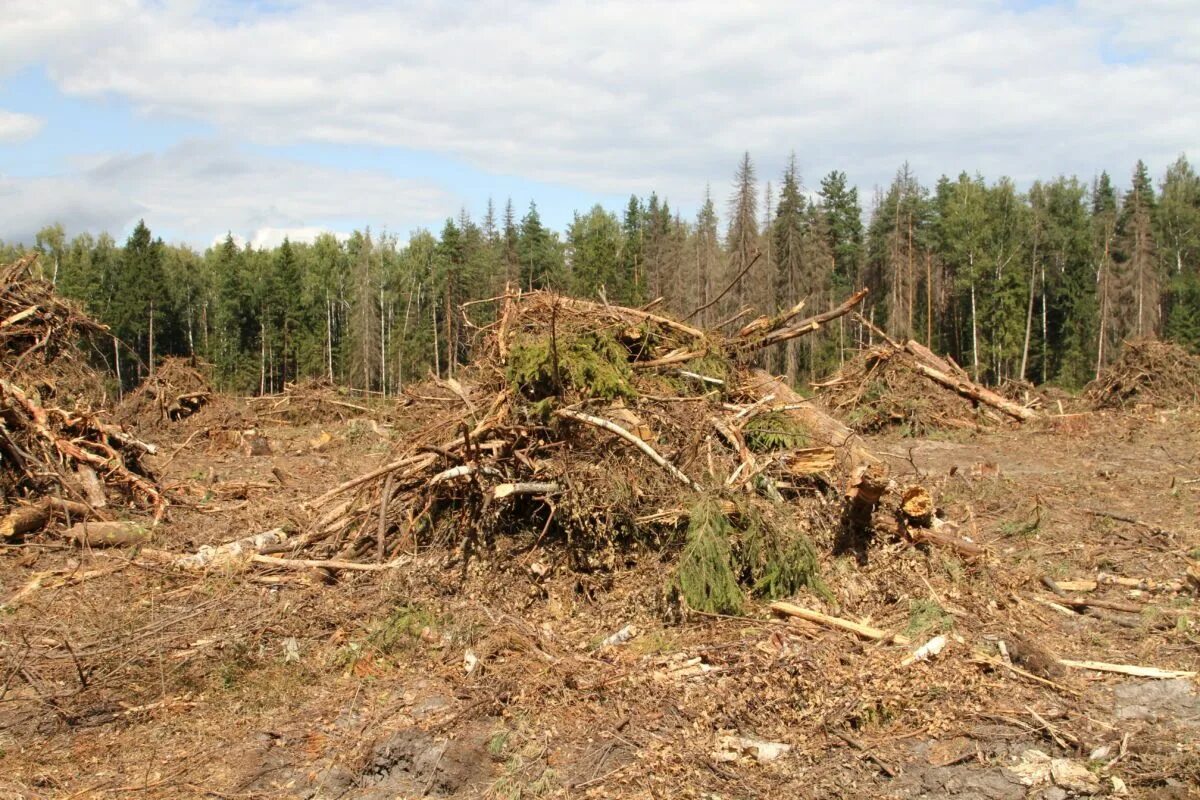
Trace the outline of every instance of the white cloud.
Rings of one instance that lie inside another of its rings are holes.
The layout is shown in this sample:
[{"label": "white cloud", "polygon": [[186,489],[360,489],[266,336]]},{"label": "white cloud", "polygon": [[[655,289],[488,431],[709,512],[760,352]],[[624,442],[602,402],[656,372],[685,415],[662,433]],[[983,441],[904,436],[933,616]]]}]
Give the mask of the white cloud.
[{"label": "white cloud", "polygon": [[[294,243],[311,243],[320,235],[330,231],[326,228],[311,226],[287,227],[261,227],[254,231],[249,241],[253,248],[274,248],[280,245],[286,238]],[[333,236],[342,240],[348,239],[349,235],[345,232],[335,231]]]},{"label": "white cloud", "polygon": [[[795,149],[812,185],[821,172],[840,167],[862,185],[885,181],[905,159],[927,180],[963,169],[1024,179],[1066,170],[1088,176],[1105,167],[1123,175],[1139,156],[1161,165],[1183,150],[1200,150],[1200,96],[1194,92],[1200,19],[1191,0],[1087,0],[1017,12],[1003,2],[771,2],[592,0],[478,0],[459,4],[326,2],[285,4],[265,14],[185,0],[96,0],[47,16],[42,2],[19,0],[0,34],[0,59],[43,58],[61,89],[78,97],[124,97],[143,112],[204,120],[230,136],[269,144],[313,141],[381,144],[452,155],[485,170],[606,192],[659,190],[675,199],[698,197],[707,179],[719,187],[744,148],[756,155],[765,178]],[[1125,48],[1138,51],[1136,63],[1117,63],[1106,57]]]},{"label": "white cloud", "polygon": [[32,115],[0,109],[0,143],[18,143],[34,137],[40,132],[44,125],[44,120]]},{"label": "white cloud", "polygon": [[58,220],[69,230],[124,230],[144,216],[153,228],[188,241],[206,242],[215,232],[230,229],[254,243],[268,243],[287,234],[299,239],[324,226],[351,228],[366,222],[379,227],[386,223],[423,224],[454,211],[454,200],[435,187],[366,171],[343,170],[252,154],[228,143],[204,140],[186,142],[159,153],[109,154],[81,158],[69,176],[13,179],[0,176],[0,206],[7,210],[0,220],[0,239],[31,241],[37,229]]}]

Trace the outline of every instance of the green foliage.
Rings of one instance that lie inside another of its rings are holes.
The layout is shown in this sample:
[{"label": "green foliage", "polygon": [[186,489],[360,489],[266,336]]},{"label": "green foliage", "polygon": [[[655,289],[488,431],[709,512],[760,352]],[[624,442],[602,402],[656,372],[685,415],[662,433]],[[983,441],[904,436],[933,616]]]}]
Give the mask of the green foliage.
[{"label": "green foliage", "polygon": [[752,452],[761,453],[793,449],[806,446],[809,440],[807,430],[793,417],[785,412],[773,411],[754,416],[746,425],[743,433],[748,447]]},{"label": "green foliage", "polygon": [[744,599],[731,564],[731,527],[717,500],[704,497],[691,508],[686,543],[677,568],[676,579],[683,597],[690,608],[713,613],[736,614],[742,610]]},{"label": "green foliage", "polygon": [[833,601],[833,595],[822,579],[816,550],[809,537],[800,531],[788,528],[778,532],[766,526],[759,515],[748,510],[742,515],[745,520],[744,529],[735,558],[754,594],[769,599],[775,599],[792,596],[801,589],[806,589],[827,601]]},{"label": "green foliage", "polygon": [[417,605],[403,604],[395,608],[388,616],[372,625],[366,641],[367,645],[373,648],[382,654],[389,654],[408,647],[416,642],[425,628],[434,628],[437,623],[436,617],[427,610]]},{"label": "green foliage", "polygon": [[947,632],[954,628],[954,618],[937,603],[931,600],[923,599],[914,599],[909,601],[909,621],[903,632],[908,636],[915,637],[924,634],[933,634]]},{"label": "green foliage", "polygon": [[511,348],[506,375],[510,383],[530,400],[541,400],[559,393],[569,387],[583,396],[607,399],[635,399],[628,351],[610,334],[599,332],[586,332],[580,335],[558,337],[554,349],[549,336],[518,338]]}]

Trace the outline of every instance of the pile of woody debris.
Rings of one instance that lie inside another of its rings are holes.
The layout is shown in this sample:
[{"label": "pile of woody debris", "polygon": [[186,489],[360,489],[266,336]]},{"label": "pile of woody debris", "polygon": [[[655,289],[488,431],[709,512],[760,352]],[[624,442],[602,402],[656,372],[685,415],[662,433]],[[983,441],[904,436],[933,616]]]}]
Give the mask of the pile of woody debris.
[{"label": "pile of woody debris", "polygon": [[142,459],[156,448],[103,420],[97,405],[104,399],[100,374],[89,367],[80,344],[89,337],[107,336],[106,329],[69,302],[58,296],[50,284],[34,275],[35,256],[28,256],[0,270],[0,397],[0,540],[39,530],[55,517],[80,519],[108,517],[115,506],[151,508],[160,516],[166,504]]},{"label": "pile of woody debris", "polygon": [[1008,422],[1025,422],[1036,416],[1034,399],[1014,400],[980,385],[971,379],[967,372],[950,359],[941,357],[914,340],[902,343],[887,339],[883,344],[866,348],[851,359],[831,378],[814,385],[822,402],[837,416],[858,432],[876,432],[897,426],[909,435],[918,436],[933,430],[971,429]]},{"label": "pile of woody debris", "polygon": [[1093,407],[1099,409],[1129,408],[1140,403],[1165,408],[1197,404],[1200,400],[1200,359],[1177,344],[1153,339],[1127,341],[1116,361],[1102,371],[1086,389],[1085,396]]},{"label": "pile of woody debris", "polygon": [[414,553],[433,550],[463,564],[488,553],[499,537],[526,537],[532,546],[558,544],[579,571],[604,567],[624,548],[650,544],[678,554],[668,591],[690,608],[724,612],[738,611],[746,596],[781,597],[803,588],[822,592],[812,538],[869,536],[877,524],[889,534],[919,539],[913,532],[935,524],[928,494],[923,502],[895,489],[883,463],[847,428],[773,376],[750,366],[758,351],[818,329],[862,302],[863,290],[832,310],[800,320],[801,305],[775,317],[758,319],[728,336],[644,309],[594,303],[546,292],[505,294],[495,322],[481,329],[474,362],[461,371],[440,404],[422,410],[422,419],[388,463],[334,487],[309,502],[310,524],[297,535],[231,543],[245,561],[276,567],[379,571],[411,562]]}]

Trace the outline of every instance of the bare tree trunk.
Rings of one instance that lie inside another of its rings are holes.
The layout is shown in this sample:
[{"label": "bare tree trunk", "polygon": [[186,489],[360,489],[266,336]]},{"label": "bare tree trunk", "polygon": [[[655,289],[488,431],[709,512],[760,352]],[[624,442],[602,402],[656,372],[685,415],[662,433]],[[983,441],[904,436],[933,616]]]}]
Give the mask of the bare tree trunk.
[{"label": "bare tree trunk", "polygon": [[1027,364],[1031,338],[1037,269],[1037,249],[1038,245],[1037,232],[1035,228],[1033,247],[1033,260],[1030,267],[1030,285],[1025,332],[1019,377],[1023,382],[1026,377]]},{"label": "bare tree trunk", "polygon": [[926,345],[931,348],[934,346],[933,339],[933,317],[934,313],[933,302],[932,263],[932,253],[926,252],[926,298],[927,306]]},{"label": "bare tree trunk", "polygon": [[260,320],[260,395],[266,395],[266,346],[265,323],[265,314]]},{"label": "bare tree trunk", "polygon": [[1049,351],[1048,330],[1047,293],[1046,289],[1045,266],[1044,261],[1041,268],[1041,311],[1043,340],[1042,357],[1042,374],[1041,383],[1045,384],[1048,379],[1048,355]]},{"label": "bare tree trunk", "polygon": [[380,310],[380,354],[381,358],[380,369],[380,387],[385,397],[387,396],[386,346],[386,313],[384,297],[384,290],[381,277],[379,296]]},{"label": "bare tree trunk", "polygon": [[334,380],[332,346],[332,301],[329,299],[328,290],[326,290],[326,308],[327,312],[326,319],[327,347],[327,360],[328,378],[332,383]]},{"label": "bare tree trunk", "polygon": [[971,309],[971,313],[972,317],[971,321],[973,370],[973,380],[978,382],[979,378],[978,328],[977,321],[976,288],[973,275],[970,287]]},{"label": "bare tree trunk", "polygon": [[123,395],[123,383],[122,379],[119,340],[114,335],[113,339],[114,355],[116,376],[118,380],[118,393],[119,397]]},{"label": "bare tree trunk", "polygon": [[407,336],[410,314],[413,298],[413,289],[410,287],[407,300],[401,336],[401,341],[400,345],[397,349],[397,391],[402,393],[404,388],[403,373],[403,351],[405,342],[407,342]]},{"label": "bare tree trunk", "polygon": [[435,375],[440,377],[441,373],[440,360],[440,348],[438,338],[438,326],[436,316],[436,297],[433,297],[430,305],[433,324],[433,345],[435,368]]},{"label": "bare tree trunk", "polygon": [[149,377],[154,377],[154,333],[155,305],[152,298],[150,302],[149,325],[148,350],[148,371]]},{"label": "bare tree trunk", "polygon": [[1096,367],[1096,377],[1098,379],[1103,366],[1106,332],[1106,322],[1108,303],[1108,277],[1109,243],[1106,231],[1104,255],[1100,271],[1101,303],[1100,311],[1098,345],[1098,351]]}]

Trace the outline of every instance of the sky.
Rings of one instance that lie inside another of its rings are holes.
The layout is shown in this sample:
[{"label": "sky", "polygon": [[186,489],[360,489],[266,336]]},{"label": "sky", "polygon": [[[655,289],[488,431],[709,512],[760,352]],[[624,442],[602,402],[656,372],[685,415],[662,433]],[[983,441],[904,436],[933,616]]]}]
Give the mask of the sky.
[{"label": "sky", "polygon": [[1193,0],[1127,0],[931,2],[766,0],[747,4],[718,0],[483,0],[394,2],[258,0],[0,0],[0,240],[31,242],[39,228],[58,221],[71,233],[107,231],[121,238],[143,217],[158,236],[202,248],[229,232],[261,246],[369,226],[405,237],[416,227],[437,227],[464,208],[478,220],[492,197],[499,208],[511,197],[519,217],[535,199],[545,222],[559,229],[596,202],[619,212],[631,194],[656,192],[689,217],[709,186],[720,207],[728,196],[740,154],[749,150],[762,180],[776,181],[792,151],[810,191],[830,169],[843,169],[867,201],[907,161],[926,185],[964,170],[1027,183],[1063,173],[1089,179],[1105,168],[1123,185],[1139,157],[1159,176],[1179,154],[1200,155],[1200,17]]}]

